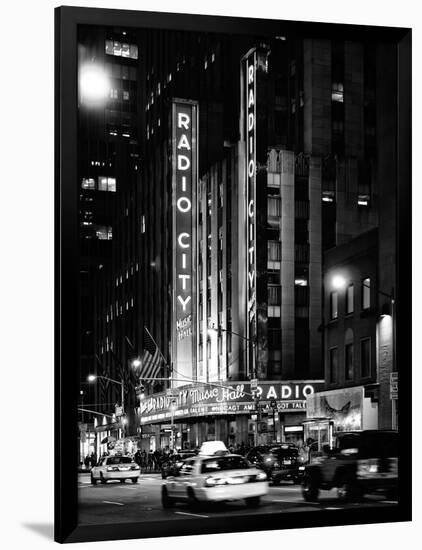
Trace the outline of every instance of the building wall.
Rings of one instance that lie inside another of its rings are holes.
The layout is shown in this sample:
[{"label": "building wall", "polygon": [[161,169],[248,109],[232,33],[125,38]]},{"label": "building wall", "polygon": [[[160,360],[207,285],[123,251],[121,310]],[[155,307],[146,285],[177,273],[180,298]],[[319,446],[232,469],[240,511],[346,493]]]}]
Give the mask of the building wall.
[{"label": "building wall", "polygon": [[[326,389],[330,390],[361,385],[371,386],[378,381],[376,356],[377,344],[377,324],[379,316],[377,300],[377,264],[378,234],[376,229],[360,236],[346,244],[332,249],[324,254],[324,271],[325,291],[324,308],[325,344],[325,371]],[[362,366],[360,352],[362,339],[370,338],[370,371],[367,376],[362,376]],[[346,379],[345,372],[346,360],[345,356],[347,344],[353,344],[354,353],[353,374],[350,379]],[[361,281],[369,276],[371,283],[370,307],[364,310],[362,306],[362,288]],[[346,308],[346,294],[348,285],[353,283],[354,305],[353,312],[348,314]],[[332,292],[337,292],[338,300],[338,316],[332,320],[330,313],[330,296]],[[330,353],[332,349],[337,349],[337,359],[338,363],[333,381],[330,371]],[[344,286],[336,291],[334,285],[334,277],[343,277]],[[378,401],[378,391],[372,396]]]}]

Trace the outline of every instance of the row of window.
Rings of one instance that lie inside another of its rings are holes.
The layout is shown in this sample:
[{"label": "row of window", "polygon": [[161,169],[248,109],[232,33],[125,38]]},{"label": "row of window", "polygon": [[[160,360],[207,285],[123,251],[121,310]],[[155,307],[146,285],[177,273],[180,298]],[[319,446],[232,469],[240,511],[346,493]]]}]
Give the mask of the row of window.
[{"label": "row of window", "polygon": [[81,185],[82,189],[97,190],[101,191],[116,192],[116,178],[113,178],[104,176],[100,176],[97,178],[83,178]]},{"label": "row of window", "polygon": [[[368,310],[371,306],[371,279],[369,277],[362,279],[361,286],[361,310]],[[346,315],[350,315],[354,313],[355,307],[355,285],[352,283],[347,286],[345,296],[345,311]],[[337,290],[330,293],[330,319],[334,320],[338,318],[339,310],[339,294]]]},{"label": "row of window", "polygon": [[[360,378],[367,378],[371,376],[371,338],[365,338],[360,341]],[[344,364],[343,368],[344,376],[344,380],[349,381],[353,381],[355,377],[355,352],[353,343],[349,343],[345,345],[344,352]],[[339,377],[338,347],[334,347],[329,350],[328,363],[329,372],[328,373],[329,383],[335,383],[340,382]]]}]

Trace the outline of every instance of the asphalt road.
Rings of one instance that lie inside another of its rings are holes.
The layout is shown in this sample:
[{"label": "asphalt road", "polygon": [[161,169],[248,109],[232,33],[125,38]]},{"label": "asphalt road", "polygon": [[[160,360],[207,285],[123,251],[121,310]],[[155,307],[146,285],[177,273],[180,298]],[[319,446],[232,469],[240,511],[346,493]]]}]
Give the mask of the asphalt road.
[{"label": "asphalt road", "polygon": [[161,486],[162,482],[160,474],[142,474],[137,484],[127,481],[123,484],[113,481],[106,484],[91,485],[89,475],[81,474],[78,479],[79,493],[79,525],[86,525],[104,524],[128,522],[147,522],[161,520],[204,518],[235,515],[255,515],[271,513],[346,509],[358,506],[362,508],[387,507],[397,503],[379,496],[369,496],[359,503],[340,504],[336,496],[336,491],[321,491],[318,503],[308,503],[303,500],[300,486],[287,483],[274,487],[270,486],[268,494],[263,498],[259,507],[252,509],[246,508],[243,501],[208,506],[192,511],[185,503],[177,503],[174,508],[164,510],[161,504]]}]

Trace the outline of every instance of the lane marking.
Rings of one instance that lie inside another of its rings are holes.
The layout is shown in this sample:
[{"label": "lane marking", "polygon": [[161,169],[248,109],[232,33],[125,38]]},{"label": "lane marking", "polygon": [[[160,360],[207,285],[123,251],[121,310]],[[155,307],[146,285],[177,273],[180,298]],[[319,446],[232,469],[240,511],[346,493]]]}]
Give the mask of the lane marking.
[{"label": "lane marking", "polygon": [[113,504],[121,506],[124,506],[124,504],[122,503],[110,501],[103,501],[103,503]]},{"label": "lane marking", "polygon": [[385,501],[381,501],[379,502],[383,502],[387,504],[398,504],[398,501],[394,500],[383,500]]},{"label": "lane marking", "polygon": [[323,509],[328,510],[340,510],[343,508],[337,507],[326,507]]},{"label": "lane marking", "polygon": [[175,512],[175,514],[185,515],[197,517],[207,518],[210,516],[197,514],[192,513],[182,512]]}]

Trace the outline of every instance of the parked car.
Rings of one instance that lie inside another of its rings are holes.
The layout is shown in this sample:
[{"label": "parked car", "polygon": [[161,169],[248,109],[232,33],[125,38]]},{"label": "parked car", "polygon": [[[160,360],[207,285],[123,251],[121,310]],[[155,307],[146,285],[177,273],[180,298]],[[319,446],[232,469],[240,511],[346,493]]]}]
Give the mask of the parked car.
[{"label": "parked car", "polygon": [[122,484],[129,478],[133,483],[137,483],[140,472],[140,468],[131,457],[114,455],[114,456],[103,457],[98,462],[91,470],[91,482],[94,486],[99,481],[104,484],[110,480],[119,480]]},{"label": "parked car", "polygon": [[295,483],[300,483],[304,473],[305,467],[299,459],[299,452],[297,446],[290,444],[280,444],[276,445],[264,445],[255,447],[248,452],[246,456],[247,460],[257,467],[262,469],[267,474],[268,478],[274,485],[278,485],[283,480],[289,480]]},{"label": "parked car", "polygon": [[176,475],[169,476],[162,484],[162,504],[164,508],[172,507],[176,501],[188,502],[189,506],[194,507],[200,503],[239,500],[244,499],[249,507],[258,506],[261,497],[268,493],[268,485],[266,473],[261,470],[251,466],[249,462],[242,456],[233,454],[223,454],[219,451],[214,456],[200,455],[185,460],[181,468]]},{"label": "parked car", "polygon": [[307,501],[317,501],[321,489],[328,489],[337,488],[338,497],[343,501],[358,500],[364,493],[383,492],[393,496],[397,493],[398,465],[398,433],[393,431],[366,430],[361,432],[346,432],[337,435],[333,450],[324,445],[324,455],[313,459],[311,463],[305,467],[302,489],[303,498]]},{"label": "parked car", "polygon": [[179,453],[170,455],[162,460],[161,467],[161,474],[163,479],[170,475],[177,475],[178,470],[181,468],[185,459],[190,458],[196,455],[196,451],[180,451]]}]

